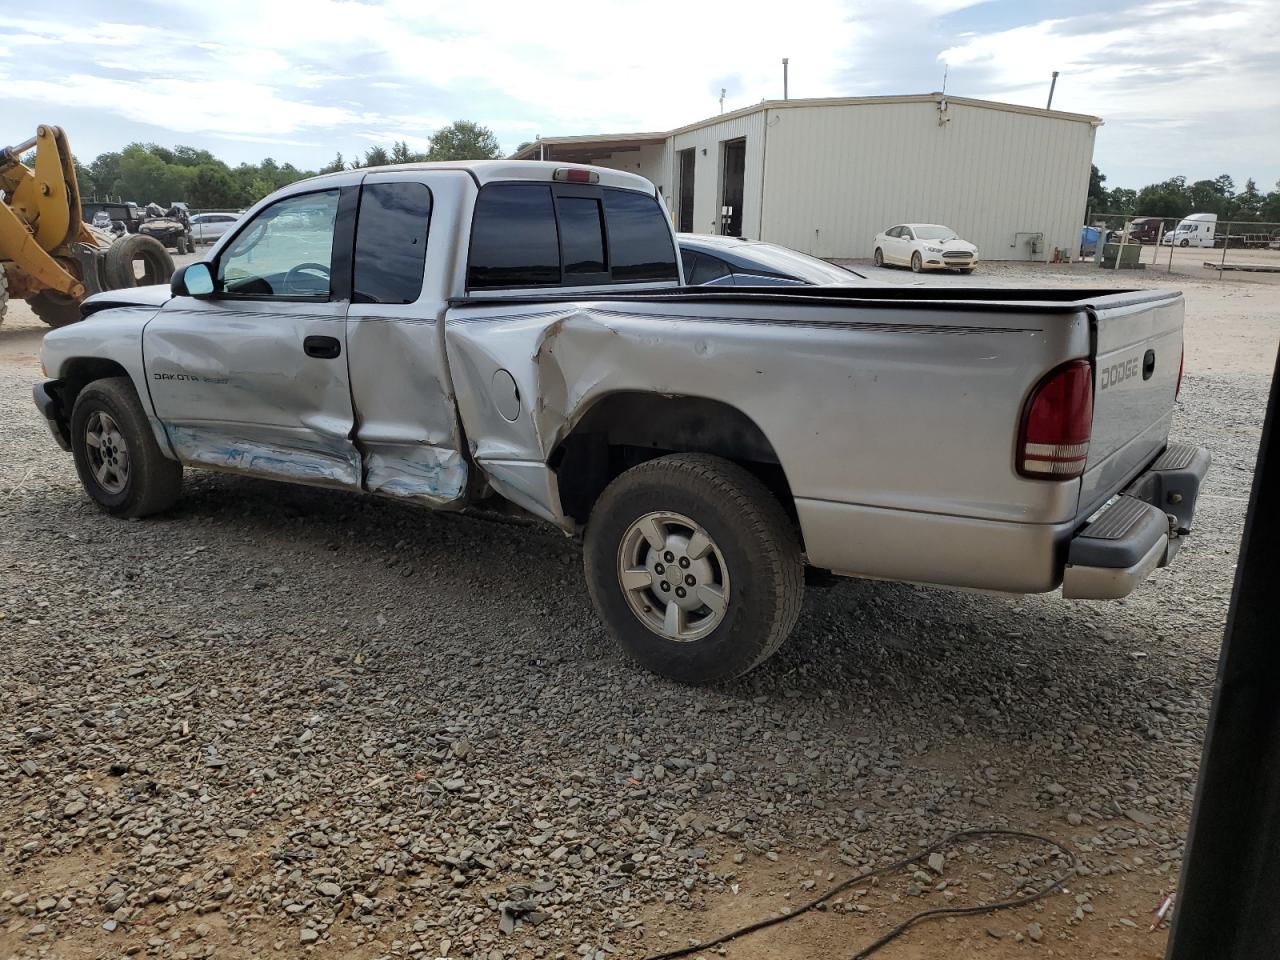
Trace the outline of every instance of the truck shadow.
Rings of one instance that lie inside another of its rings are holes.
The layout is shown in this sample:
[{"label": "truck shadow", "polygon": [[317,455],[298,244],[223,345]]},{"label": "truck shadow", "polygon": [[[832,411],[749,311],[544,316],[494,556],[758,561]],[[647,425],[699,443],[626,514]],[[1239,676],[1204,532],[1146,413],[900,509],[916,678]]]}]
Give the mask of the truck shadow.
[{"label": "truck shadow", "polygon": [[[624,659],[593,615],[583,581],[580,546],[549,526],[434,512],[387,500],[214,474],[187,474],[188,487],[173,520],[231,529],[246,553],[243,582],[227,584],[246,607],[270,616],[288,615],[281,607],[344,598],[334,615],[364,623],[374,616],[388,621],[377,642],[412,669],[415,645],[430,643],[438,656],[441,642],[457,651],[457,669],[512,656],[573,665],[568,691],[588,696],[595,682],[625,674],[637,695],[719,709],[777,710],[821,726],[896,726],[904,712],[916,723],[981,737],[1030,736],[1072,717],[1091,716],[1137,730],[1144,721],[1110,709],[1105,702],[1117,688],[1135,688],[1151,681],[1162,653],[1157,623],[1141,611],[1109,604],[1067,603],[1056,597],[1004,597],[870,581],[843,580],[809,593],[793,637],[774,658],[740,681],[712,689],[683,688],[651,675]],[[254,570],[275,570],[265,591]],[[270,590],[289,589],[288,601]]]}]

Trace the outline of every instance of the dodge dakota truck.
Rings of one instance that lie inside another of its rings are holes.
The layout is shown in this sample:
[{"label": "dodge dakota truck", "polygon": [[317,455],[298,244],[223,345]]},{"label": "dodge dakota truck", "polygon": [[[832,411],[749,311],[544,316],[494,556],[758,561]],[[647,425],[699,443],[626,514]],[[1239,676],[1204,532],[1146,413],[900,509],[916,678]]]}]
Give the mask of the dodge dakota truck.
[{"label": "dodge dakota truck", "polygon": [[201,261],[176,271],[169,286],[111,291],[86,300],[83,321],[47,334],[34,398],[90,497],[112,516],[135,518],[165,510],[178,498],[184,467],[358,491],[453,511],[499,497],[583,540],[586,588],[607,630],[644,666],[684,682],[714,682],[740,675],[773,654],[798,621],[807,567],[836,574],[1014,593],[1061,591],[1066,598],[1120,598],[1174,556],[1190,527],[1208,452],[1167,440],[1181,379],[1183,302],[1178,292],[910,287],[686,288],[669,217],[652,183],[621,171],[551,163],[487,161],[344,171],[293,184],[260,201]]}]

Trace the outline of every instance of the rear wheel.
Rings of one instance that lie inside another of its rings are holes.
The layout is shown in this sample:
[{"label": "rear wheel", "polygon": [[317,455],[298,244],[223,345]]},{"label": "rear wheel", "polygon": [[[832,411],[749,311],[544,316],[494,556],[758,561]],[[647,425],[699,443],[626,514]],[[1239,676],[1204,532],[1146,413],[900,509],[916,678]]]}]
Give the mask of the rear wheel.
[{"label": "rear wheel", "polygon": [[180,492],[182,469],[177,462],[167,458],[161,452],[131,381],[125,376],[94,381],[82,390],[75,401],[70,426],[72,450],[80,480],[87,493],[104,511],[116,517],[135,518],[163,511],[175,502]]},{"label": "rear wheel", "polygon": [[51,290],[46,290],[27,298],[27,302],[35,314],[49,326],[58,328],[81,320],[79,301],[65,294]]},{"label": "rear wheel", "polygon": [[922,259],[919,252],[913,252],[910,263],[912,272],[918,273],[922,271],[923,267]]},{"label": "rear wheel", "polygon": [[884,267],[884,258],[882,250],[877,247],[874,252],[873,259],[874,265],[877,267]]},{"label": "rear wheel", "polygon": [[106,254],[105,271],[107,279],[113,288],[127,288],[144,285],[167,283],[174,271],[173,259],[163,245],[153,237],[138,233],[126,235],[109,247]]},{"label": "rear wheel", "polygon": [[773,654],[794,628],[803,598],[803,566],[797,534],[780,503],[757,478],[737,464],[706,454],[677,454],[649,461],[623,473],[604,491],[592,512],[585,539],[584,561],[589,591],[598,614],[627,653],[654,672],[684,683],[715,683],[743,675]]}]

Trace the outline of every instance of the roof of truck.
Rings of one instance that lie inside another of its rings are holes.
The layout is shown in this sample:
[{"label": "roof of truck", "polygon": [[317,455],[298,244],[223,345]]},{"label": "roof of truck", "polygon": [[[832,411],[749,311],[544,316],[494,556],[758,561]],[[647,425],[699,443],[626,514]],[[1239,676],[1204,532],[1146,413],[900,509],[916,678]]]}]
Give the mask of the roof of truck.
[{"label": "roof of truck", "polygon": [[359,183],[368,175],[412,171],[466,171],[479,186],[496,181],[527,180],[551,182],[555,170],[568,168],[595,171],[600,185],[643,191],[651,195],[656,195],[656,188],[649,180],[634,174],[602,167],[563,162],[497,159],[458,161],[428,162],[359,168],[321,175],[296,182],[285,189],[289,192],[306,192],[293,189],[303,184],[323,183],[338,186]]}]

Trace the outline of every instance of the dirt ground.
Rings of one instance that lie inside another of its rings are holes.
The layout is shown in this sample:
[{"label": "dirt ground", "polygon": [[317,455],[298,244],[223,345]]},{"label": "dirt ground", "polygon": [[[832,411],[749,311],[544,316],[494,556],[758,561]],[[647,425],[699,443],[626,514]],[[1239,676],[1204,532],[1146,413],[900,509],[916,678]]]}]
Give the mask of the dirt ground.
[{"label": "dirt ground", "polygon": [[[420,518],[396,505],[225,477],[194,478],[175,519],[116,525],[84,505],[70,460],[50,442],[23,392],[38,373],[39,323],[18,303],[0,328],[1,521],[9,532],[0,555],[0,957],[417,956],[639,957],[683,946],[800,905],[871,863],[889,862],[960,824],[991,823],[1050,835],[1082,859],[1062,892],[1017,911],[922,923],[876,956],[891,960],[1031,956],[1157,960],[1167,933],[1151,914],[1174,889],[1267,383],[1280,341],[1280,285],[1256,277],[1100,271],[1090,265],[985,264],[973,277],[926,277],[923,282],[972,286],[1179,287],[1187,297],[1186,386],[1175,434],[1211,446],[1216,462],[1201,507],[1202,532],[1137,595],[1117,604],[1068,604],[1055,597],[997,598],[853,580],[809,599],[797,636],[775,661],[728,691],[689,691],[636,673],[605,644],[580,594],[579,557],[560,537],[463,518]],[[916,868],[852,887],[824,909],[701,954],[753,960],[848,956],[918,909],[995,899],[1053,876],[1059,864],[1031,846],[961,844],[939,872]],[[513,878],[560,876],[585,841],[600,863],[635,850],[641,870],[594,878],[581,862],[545,924],[500,937],[495,904]],[[442,778],[467,776],[485,789],[431,828],[435,762]],[[392,873],[385,852],[417,850],[436,829],[447,838],[427,867]],[[318,830],[346,837],[319,845],[307,870],[278,858]],[[129,894],[118,930],[104,931],[100,901],[116,882]],[[222,742],[226,771],[183,760],[203,742]],[[558,841],[475,845],[512,825]],[[337,882],[358,907],[292,891]],[[32,730],[71,728],[54,752],[38,753]],[[76,830],[70,804],[82,794],[100,820]],[[854,267],[886,282],[916,282],[908,271]],[[471,874],[465,841],[497,865]],[[679,758],[703,748],[707,775]],[[41,774],[27,775],[17,765],[38,754]],[[415,737],[444,744],[420,756]],[[359,806],[378,783],[383,799]]]}]

